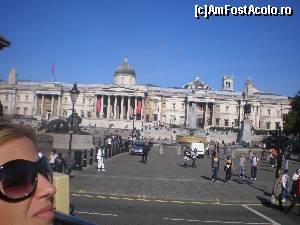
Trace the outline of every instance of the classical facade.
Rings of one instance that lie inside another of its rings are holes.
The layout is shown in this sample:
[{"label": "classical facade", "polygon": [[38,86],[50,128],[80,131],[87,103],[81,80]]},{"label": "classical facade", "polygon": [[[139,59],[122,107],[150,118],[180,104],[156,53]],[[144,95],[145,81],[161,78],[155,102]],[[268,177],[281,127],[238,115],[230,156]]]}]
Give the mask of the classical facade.
[{"label": "classical facade", "polygon": [[[243,106],[247,103],[251,105],[251,114],[252,126],[257,129],[274,129],[278,126],[282,126],[282,114],[288,112],[290,103],[288,97],[259,91],[250,79],[246,81],[243,92],[235,91],[233,76],[223,76],[221,90],[215,91],[210,85],[206,84],[198,78],[180,88],[164,88],[151,85],[140,85],[136,83],[136,73],[125,56],[124,62],[119,65],[114,75],[114,81],[112,85],[96,84],[78,84],[80,94],[75,105],[76,112],[82,117],[84,126],[93,125],[100,127],[106,127],[111,126],[123,128],[132,124],[132,116],[134,115],[136,127],[149,123],[155,125],[159,124],[183,126],[205,129],[212,126],[229,127],[239,127],[240,123],[244,118]],[[43,83],[28,81],[21,81],[17,79],[17,73],[15,69],[10,70],[7,81],[0,81],[0,99],[3,106],[4,115],[19,115],[19,117],[51,120],[59,118],[67,118],[71,113],[72,105],[69,92],[73,85],[56,82]]]}]

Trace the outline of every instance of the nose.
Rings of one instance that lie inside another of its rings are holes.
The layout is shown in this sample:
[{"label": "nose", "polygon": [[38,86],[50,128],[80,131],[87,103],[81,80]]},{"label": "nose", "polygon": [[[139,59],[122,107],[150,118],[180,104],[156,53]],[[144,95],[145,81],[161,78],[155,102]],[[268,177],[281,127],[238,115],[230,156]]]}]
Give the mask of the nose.
[{"label": "nose", "polygon": [[38,181],[35,196],[38,198],[52,198],[56,192],[57,191],[54,185],[48,180],[43,176],[40,174],[38,174]]}]

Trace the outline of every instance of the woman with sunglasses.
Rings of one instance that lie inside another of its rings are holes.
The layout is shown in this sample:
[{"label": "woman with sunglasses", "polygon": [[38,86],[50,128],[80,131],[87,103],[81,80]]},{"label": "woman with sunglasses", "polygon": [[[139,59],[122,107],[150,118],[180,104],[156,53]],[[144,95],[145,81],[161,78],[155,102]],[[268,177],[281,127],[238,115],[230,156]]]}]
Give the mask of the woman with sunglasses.
[{"label": "woman with sunglasses", "polygon": [[54,217],[53,202],[53,197],[56,191],[55,187],[52,184],[52,173],[46,157],[39,156],[33,136],[29,131],[21,127],[16,127],[6,123],[1,122],[0,125],[0,225],[52,225]]}]

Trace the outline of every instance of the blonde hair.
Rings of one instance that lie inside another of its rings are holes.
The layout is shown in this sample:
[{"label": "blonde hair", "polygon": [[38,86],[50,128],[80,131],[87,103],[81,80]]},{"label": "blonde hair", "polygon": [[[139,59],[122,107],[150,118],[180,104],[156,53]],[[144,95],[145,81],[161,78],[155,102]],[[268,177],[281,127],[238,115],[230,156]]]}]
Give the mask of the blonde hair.
[{"label": "blonde hair", "polygon": [[0,124],[0,145],[1,145],[9,141],[24,137],[25,137],[29,138],[32,142],[36,144],[35,133],[32,129],[23,125],[14,125],[6,121],[1,121]]}]

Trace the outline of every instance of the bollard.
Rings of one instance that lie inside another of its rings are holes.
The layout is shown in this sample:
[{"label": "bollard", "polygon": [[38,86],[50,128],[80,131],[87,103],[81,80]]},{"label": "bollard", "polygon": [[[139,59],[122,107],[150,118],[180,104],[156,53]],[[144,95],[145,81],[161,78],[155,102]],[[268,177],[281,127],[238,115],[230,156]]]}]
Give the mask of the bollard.
[{"label": "bollard", "polygon": [[177,148],[177,155],[180,156],[181,154],[181,147],[182,149],[181,145],[178,145]]},{"label": "bollard", "polygon": [[98,161],[97,157],[98,149],[100,148],[96,147],[95,150],[95,157],[94,157],[96,164]]},{"label": "bollard", "polygon": [[83,153],[83,161],[82,165],[83,167],[87,167],[87,150],[85,149]]},{"label": "bollard", "polygon": [[160,143],[159,152],[160,155],[164,154],[164,148],[163,144],[161,144]]},{"label": "bollard", "polygon": [[89,165],[93,165],[93,158],[94,160],[93,154],[93,150],[91,147],[90,151],[89,164]]}]

